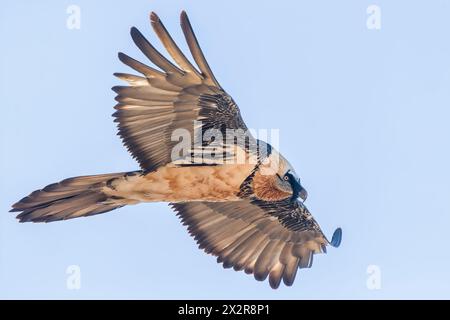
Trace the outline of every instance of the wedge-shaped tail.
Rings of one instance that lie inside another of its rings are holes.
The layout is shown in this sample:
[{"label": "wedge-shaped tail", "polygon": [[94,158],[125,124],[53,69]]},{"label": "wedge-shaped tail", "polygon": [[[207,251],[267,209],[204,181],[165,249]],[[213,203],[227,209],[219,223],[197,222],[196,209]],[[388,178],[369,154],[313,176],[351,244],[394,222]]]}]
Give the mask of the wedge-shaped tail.
[{"label": "wedge-shaped tail", "polygon": [[11,212],[22,212],[16,217],[22,222],[49,222],[99,214],[121,207],[128,203],[123,199],[108,196],[104,191],[117,180],[135,173],[114,173],[112,174],[106,174],[75,177],[66,179],[58,183],[51,184],[40,190],[36,190],[13,205]]}]

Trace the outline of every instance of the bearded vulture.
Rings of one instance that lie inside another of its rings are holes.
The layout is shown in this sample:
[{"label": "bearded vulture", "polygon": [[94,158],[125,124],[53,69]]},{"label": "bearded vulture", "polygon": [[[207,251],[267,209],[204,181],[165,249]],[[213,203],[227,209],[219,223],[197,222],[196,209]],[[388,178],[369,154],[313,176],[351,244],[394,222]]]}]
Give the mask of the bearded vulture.
[{"label": "bearded vulture", "polygon": [[338,227],[329,242],[304,204],[307,194],[291,164],[272,146],[253,137],[242,118],[238,106],[220,85],[206,61],[187,16],[184,10],[181,14],[181,26],[195,65],[184,55],[155,13],[150,14],[151,25],[174,63],[161,54],[135,27],[131,28],[131,37],[136,45],[155,66],[150,66],[134,59],[123,53],[118,54],[119,59],[138,74],[118,73],[114,75],[128,84],[111,88],[117,93],[114,117],[123,143],[141,167],[138,171],[74,177],[66,179],[33,192],[13,205],[11,211],[20,212],[17,217],[22,222],[50,222],[94,215],[141,202],[168,202],[201,249],[217,258],[222,267],[243,270],[260,281],[268,278],[271,288],[278,288],[282,280],[288,286],[292,286],[298,269],[311,267],[314,253],[326,252],[326,245],[337,247],[341,241],[342,231]]}]

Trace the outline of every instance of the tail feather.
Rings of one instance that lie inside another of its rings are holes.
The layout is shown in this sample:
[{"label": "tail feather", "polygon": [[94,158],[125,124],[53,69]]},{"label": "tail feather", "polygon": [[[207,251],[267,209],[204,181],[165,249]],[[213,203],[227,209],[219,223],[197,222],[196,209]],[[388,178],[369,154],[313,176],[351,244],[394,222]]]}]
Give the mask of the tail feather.
[{"label": "tail feather", "polygon": [[36,190],[13,205],[11,212],[20,212],[17,217],[22,222],[47,222],[70,219],[83,216],[89,216],[106,212],[123,206],[128,203],[123,199],[115,197],[111,197],[104,193],[104,188],[112,186],[114,180],[119,179],[136,174],[136,171],[131,173],[118,173],[76,177],[67,179],[60,182],[51,184],[40,190]]}]

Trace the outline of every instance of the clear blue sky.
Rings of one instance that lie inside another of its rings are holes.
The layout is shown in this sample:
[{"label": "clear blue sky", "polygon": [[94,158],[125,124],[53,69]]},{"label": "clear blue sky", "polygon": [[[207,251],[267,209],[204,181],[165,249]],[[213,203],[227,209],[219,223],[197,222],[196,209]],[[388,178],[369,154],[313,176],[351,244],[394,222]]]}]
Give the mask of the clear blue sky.
[{"label": "clear blue sky", "polygon": [[[290,299],[323,298],[450,298],[450,252],[448,245],[450,222],[450,25],[448,1],[126,1],[11,1],[2,2],[0,14],[0,37],[2,41],[0,60],[1,133],[0,238],[0,298],[286,298]],[[315,257],[313,268],[299,271],[294,287],[275,290],[243,273],[225,270],[211,257],[199,250],[171,210],[164,204],[147,204],[124,208],[103,215],[50,224],[19,224],[8,211],[12,203],[34,190],[69,176],[133,170],[138,167],[122,146],[111,118],[114,93],[109,89],[118,82],[111,73],[128,70],[115,56],[120,50],[142,59],[129,36],[129,28],[135,25],[152,40],[148,18],[151,9],[158,13],[173,36],[186,50],[179,24],[179,13],[183,8],[187,11],[208,60],[221,84],[236,100],[250,128],[280,128],[281,151],[295,167],[309,193],[307,204],[328,236],[338,225],[344,229],[342,246]],[[81,30],[66,29],[66,7],[76,3],[81,9]],[[376,3],[381,9],[381,30],[368,30],[366,7]],[[66,289],[66,267],[77,264],[81,271],[81,289]],[[377,265],[380,271],[381,289],[371,291],[366,286],[368,265]]]}]

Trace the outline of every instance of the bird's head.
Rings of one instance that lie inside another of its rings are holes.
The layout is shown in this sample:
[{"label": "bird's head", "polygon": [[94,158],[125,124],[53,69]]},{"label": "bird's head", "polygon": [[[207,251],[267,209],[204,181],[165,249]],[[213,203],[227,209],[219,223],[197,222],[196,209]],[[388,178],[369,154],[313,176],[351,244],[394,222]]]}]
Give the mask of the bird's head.
[{"label": "bird's head", "polygon": [[262,199],[270,201],[291,197],[295,199],[300,197],[304,202],[307,198],[308,194],[301,184],[300,178],[299,178],[291,164],[278,152],[276,150],[272,150],[271,154],[266,158],[260,166],[254,178],[253,188],[256,195]]}]

